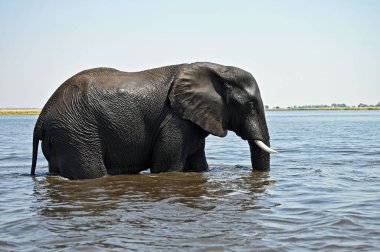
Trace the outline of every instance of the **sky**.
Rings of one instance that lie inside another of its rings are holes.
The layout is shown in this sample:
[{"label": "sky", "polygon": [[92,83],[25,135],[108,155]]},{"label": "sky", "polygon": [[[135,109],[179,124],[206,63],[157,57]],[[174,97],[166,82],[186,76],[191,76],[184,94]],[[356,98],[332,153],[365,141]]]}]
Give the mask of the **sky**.
[{"label": "sky", "polygon": [[126,71],[136,71],[168,65],[204,61],[239,67],[252,73],[259,85],[264,103],[270,107],[278,106],[283,107],[299,105],[343,103],[350,105],[380,103],[380,1],[359,0],[355,1],[346,0],[262,1],[173,1],[89,1],[80,0],[74,1],[24,1],[0,0],[0,108],[41,108],[58,86],[71,76],[85,69],[103,66]]}]

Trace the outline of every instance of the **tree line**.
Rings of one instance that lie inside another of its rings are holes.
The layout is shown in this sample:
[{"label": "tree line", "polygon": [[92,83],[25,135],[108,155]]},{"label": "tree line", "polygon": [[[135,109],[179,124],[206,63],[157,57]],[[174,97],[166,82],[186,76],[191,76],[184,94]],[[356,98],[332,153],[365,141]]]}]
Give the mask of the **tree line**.
[{"label": "tree line", "polygon": [[[357,108],[376,107],[380,107],[380,103],[379,101],[376,105],[370,104],[360,103],[356,106],[347,105],[343,103],[333,103],[330,105],[323,104],[321,105],[302,105],[298,106],[296,105],[289,107],[285,108],[288,109],[308,109],[327,108],[353,108],[357,107]],[[281,107],[277,106],[273,107],[271,108],[273,109],[282,109]],[[272,109],[268,106],[270,105],[265,105],[265,109]]]}]

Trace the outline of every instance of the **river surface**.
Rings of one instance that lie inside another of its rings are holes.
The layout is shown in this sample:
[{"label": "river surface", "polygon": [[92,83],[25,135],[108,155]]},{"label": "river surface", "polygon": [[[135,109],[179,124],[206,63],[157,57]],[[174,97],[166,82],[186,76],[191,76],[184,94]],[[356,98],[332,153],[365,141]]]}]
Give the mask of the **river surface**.
[{"label": "river surface", "polygon": [[280,154],[272,156],[270,173],[251,172],[248,144],[231,132],[224,138],[208,137],[206,149],[210,171],[203,173],[179,173],[151,174],[147,172],[137,175],[111,176],[99,179],[82,181],[70,181],[47,174],[47,164],[41,152],[39,153],[36,178],[29,176],[32,150],[32,132],[37,116],[0,116],[0,251],[93,251],[100,250],[127,251],[303,251],[307,250],[328,251],[380,251],[380,111],[291,111],[283,112],[271,111],[266,113],[272,145]]}]

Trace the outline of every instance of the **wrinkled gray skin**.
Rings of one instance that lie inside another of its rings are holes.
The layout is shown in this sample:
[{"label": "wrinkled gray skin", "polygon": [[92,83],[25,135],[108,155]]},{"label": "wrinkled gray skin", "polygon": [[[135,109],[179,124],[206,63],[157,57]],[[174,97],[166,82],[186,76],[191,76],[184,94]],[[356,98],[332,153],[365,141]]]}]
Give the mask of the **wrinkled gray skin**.
[{"label": "wrinkled gray skin", "polygon": [[256,146],[252,141],[259,140],[270,146],[263,105],[257,83],[251,74],[241,69],[234,67],[202,62],[198,63],[168,66],[139,72],[124,72],[109,68],[98,68],[80,72],[63,83],[55,92],[44,107],[35,125],[33,141],[33,159],[31,174],[35,174],[38,144],[41,139],[43,153],[49,164],[49,172],[71,179],[85,179],[102,177],[108,174],[134,174],[149,168],[154,173],[172,171],[206,171],[208,167],[205,155],[205,139],[210,133],[223,138],[230,129],[249,143],[253,170],[266,171],[270,168],[269,155]]}]

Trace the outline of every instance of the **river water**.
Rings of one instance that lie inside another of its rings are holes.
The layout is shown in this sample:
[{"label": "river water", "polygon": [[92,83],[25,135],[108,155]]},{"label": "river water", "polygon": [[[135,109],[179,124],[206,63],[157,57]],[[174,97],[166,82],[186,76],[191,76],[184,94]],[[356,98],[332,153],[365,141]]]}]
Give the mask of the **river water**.
[{"label": "river water", "polygon": [[47,164],[41,152],[39,154],[36,178],[29,177],[32,148],[32,133],[36,116],[0,116],[0,251],[38,251],[45,250],[64,251],[127,250],[150,251],[301,251],[308,250],[331,251],[380,251],[380,111],[293,111],[281,112],[271,111],[266,113],[273,147],[281,153],[271,158],[271,171],[267,173],[251,173],[248,144],[231,132],[224,138],[208,137],[206,149],[210,171],[203,173],[181,173],[151,174],[147,172],[137,175],[111,176],[99,179],[82,181],[71,181],[47,175]]}]

